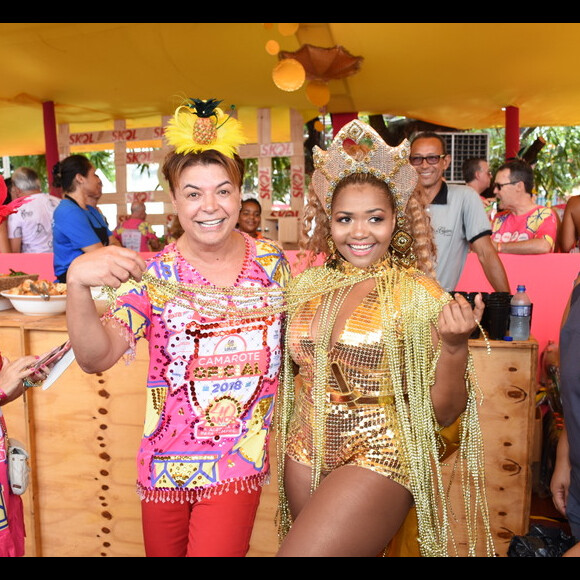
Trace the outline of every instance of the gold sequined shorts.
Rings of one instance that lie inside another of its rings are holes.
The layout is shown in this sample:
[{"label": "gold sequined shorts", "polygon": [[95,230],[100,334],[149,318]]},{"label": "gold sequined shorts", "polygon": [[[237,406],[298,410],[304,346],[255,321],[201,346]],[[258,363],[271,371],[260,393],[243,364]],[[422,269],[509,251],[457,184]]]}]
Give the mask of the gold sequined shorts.
[{"label": "gold sequined shorts", "polygon": [[[326,474],[343,465],[355,465],[372,470],[387,477],[409,489],[409,479],[406,464],[402,459],[394,406],[362,405],[350,409],[346,404],[336,404],[328,402],[326,406],[325,439],[322,473]],[[286,453],[292,459],[303,464],[312,465],[313,461],[312,439],[313,405],[301,392],[297,395],[296,407],[290,425]]]}]

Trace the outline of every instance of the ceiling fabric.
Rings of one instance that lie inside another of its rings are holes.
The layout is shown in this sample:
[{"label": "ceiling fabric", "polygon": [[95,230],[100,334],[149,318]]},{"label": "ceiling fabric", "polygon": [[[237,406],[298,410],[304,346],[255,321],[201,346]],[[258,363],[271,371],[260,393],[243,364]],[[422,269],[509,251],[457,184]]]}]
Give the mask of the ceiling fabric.
[{"label": "ceiling fabric", "polygon": [[[305,86],[293,92],[280,91],[274,83],[271,74],[279,59],[264,49],[269,40],[277,41],[282,51],[295,52],[306,44],[322,47],[341,46],[352,55],[363,59],[356,74],[328,82],[331,97],[326,109],[330,114],[355,112],[403,116],[459,129],[477,129],[505,125],[503,106],[518,107],[520,126],[551,125],[580,125],[580,75],[576,73],[580,59],[580,23],[301,23],[295,33],[285,37],[275,23],[270,29],[262,23],[0,23],[0,156],[45,153],[42,102],[53,101],[57,124],[70,123],[72,132],[112,129],[114,119],[125,119],[129,128],[159,125],[187,97],[223,99],[222,107],[236,106],[250,124],[253,115],[247,113],[262,108],[297,109],[307,122],[321,111],[308,100]],[[247,127],[250,134],[255,135],[256,127]]]}]

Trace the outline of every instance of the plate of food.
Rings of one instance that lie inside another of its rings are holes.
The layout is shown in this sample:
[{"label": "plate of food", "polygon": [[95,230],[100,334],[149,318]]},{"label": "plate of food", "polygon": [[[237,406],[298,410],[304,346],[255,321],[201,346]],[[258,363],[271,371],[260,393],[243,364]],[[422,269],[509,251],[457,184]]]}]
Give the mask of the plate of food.
[{"label": "plate of food", "polygon": [[[4,274],[0,274],[0,293],[6,291],[19,285],[26,280],[36,281],[39,277],[38,274],[28,274],[24,272],[14,270],[10,268],[8,273]],[[0,311],[10,309],[12,308],[12,304],[8,298],[0,298]]]},{"label": "plate of food", "polygon": [[38,316],[64,313],[66,309],[66,284],[55,283],[44,280],[32,280],[28,279],[17,286],[4,291],[0,293],[3,298],[9,300],[13,308],[25,315]]}]

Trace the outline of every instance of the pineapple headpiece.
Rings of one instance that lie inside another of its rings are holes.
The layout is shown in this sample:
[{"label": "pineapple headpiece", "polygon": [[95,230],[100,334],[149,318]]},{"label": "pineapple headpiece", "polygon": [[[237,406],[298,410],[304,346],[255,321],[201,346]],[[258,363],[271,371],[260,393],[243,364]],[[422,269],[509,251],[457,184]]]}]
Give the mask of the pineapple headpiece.
[{"label": "pineapple headpiece", "polygon": [[188,99],[189,102],[178,107],[165,129],[165,135],[169,144],[175,147],[176,154],[198,153],[205,150],[214,149],[231,158],[237,153],[237,148],[246,142],[240,122],[236,119],[225,113],[217,106],[222,102],[212,98],[207,100],[195,99]]}]

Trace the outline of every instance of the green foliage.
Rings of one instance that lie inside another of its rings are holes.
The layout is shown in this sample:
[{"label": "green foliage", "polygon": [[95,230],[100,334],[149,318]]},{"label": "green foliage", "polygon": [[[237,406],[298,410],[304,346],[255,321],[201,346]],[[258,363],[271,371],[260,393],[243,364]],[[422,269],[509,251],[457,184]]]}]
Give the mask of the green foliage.
[{"label": "green foliage", "polygon": [[[35,155],[31,156],[10,156],[10,173],[20,167],[28,167],[34,169],[40,178],[42,191],[48,191],[48,171],[46,165],[46,159],[45,155]],[[114,156],[112,151],[98,151],[84,154],[91,162],[96,169],[100,169],[109,180],[114,182],[115,176]]]},{"label": "green foliage", "polygon": [[[291,182],[290,159],[287,157],[272,157],[272,178],[273,200],[281,203],[290,204]],[[243,191],[244,195],[251,195],[258,197],[259,186],[258,179],[258,160],[254,158],[252,159],[245,159],[245,173],[243,187]]]},{"label": "green foliage", "polygon": [[[48,180],[45,156],[43,155],[34,155],[32,156],[14,156],[10,157],[10,174],[16,169],[20,167],[28,167],[34,170],[38,174],[41,184],[42,191],[48,191]],[[4,175],[4,177],[9,177],[9,175]]]},{"label": "green foliage", "polygon": [[[580,187],[580,127],[572,126],[560,127],[534,127],[522,128],[520,134],[520,152],[525,151],[540,136],[546,143],[539,153],[536,165],[534,169],[536,189],[540,197],[553,204],[566,200],[575,188]],[[282,203],[290,203],[291,187],[290,159],[286,157],[273,157],[272,162],[272,176],[273,200]],[[489,164],[493,173],[505,160],[505,128],[493,128],[475,131],[489,133]],[[10,158],[11,171],[22,166],[32,167],[39,174],[44,190],[48,190],[47,168],[44,155],[36,156],[15,156]],[[100,151],[86,154],[96,168],[101,170],[106,177],[114,184],[115,178],[114,156],[112,151]],[[245,159],[246,170],[243,187],[244,194],[258,195],[258,159]],[[141,173],[150,173],[149,164],[141,164],[140,169]],[[331,122],[325,122],[325,129],[331,133]]]},{"label": "green foliage", "polygon": [[106,150],[96,152],[86,153],[86,155],[96,169],[100,169],[109,181],[114,182],[115,180],[115,172],[114,155],[113,151]]},{"label": "green foliage", "polygon": [[[546,143],[539,153],[537,163],[534,168],[535,184],[538,195],[551,204],[556,204],[566,200],[571,194],[574,189],[580,186],[580,127],[572,126],[562,126],[558,127],[538,127],[522,128],[520,136],[520,154],[532,145],[537,138],[541,137]],[[505,128],[484,130],[490,135],[490,155],[489,162],[491,170],[495,173],[497,169],[505,160]]]}]

